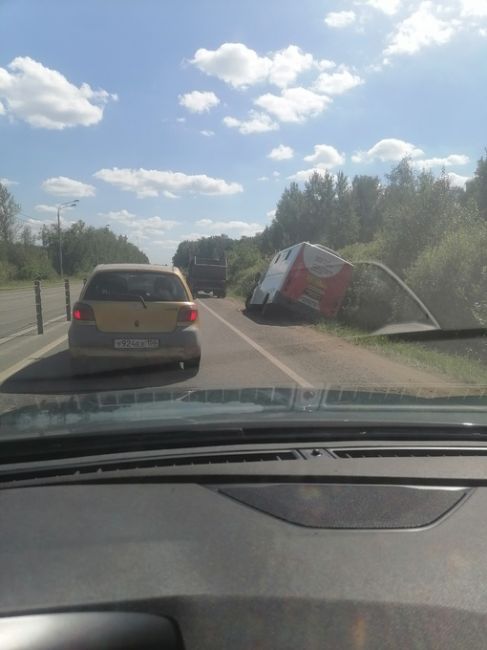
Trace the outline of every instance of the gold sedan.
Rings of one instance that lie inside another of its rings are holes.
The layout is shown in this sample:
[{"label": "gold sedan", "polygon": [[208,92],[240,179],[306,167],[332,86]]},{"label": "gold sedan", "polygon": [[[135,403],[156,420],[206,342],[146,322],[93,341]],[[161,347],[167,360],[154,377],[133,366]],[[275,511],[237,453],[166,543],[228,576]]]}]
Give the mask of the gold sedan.
[{"label": "gold sedan", "polygon": [[199,369],[201,354],[198,311],[188,286],[179,269],[147,264],[109,264],[97,266],[88,279],[73,309],[69,335],[69,348],[73,372],[80,375],[95,367],[109,369],[118,365],[133,365],[176,362],[183,362],[186,368]]}]

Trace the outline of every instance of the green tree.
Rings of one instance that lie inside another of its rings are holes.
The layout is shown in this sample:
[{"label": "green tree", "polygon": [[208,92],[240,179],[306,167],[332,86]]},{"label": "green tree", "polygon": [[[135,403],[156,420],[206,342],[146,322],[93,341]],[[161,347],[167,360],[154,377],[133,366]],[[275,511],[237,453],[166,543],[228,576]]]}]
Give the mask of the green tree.
[{"label": "green tree", "polygon": [[466,183],[466,196],[467,200],[471,198],[475,201],[477,205],[482,218],[487,220],[487,154],[486,157],[482,157],[478,160],[473,179]]},{"label": "green tree", "polygon": [[289,187],[285,189],[277,205],[275,220],[275,229],[281,234],[281,242],[275,238],[275,242],[279,248],[285,248],[301,241],[300,236],[301,235],[300,224],[304,207],[304,197],[297,183],[292,182]]},{"label": "green tree", "polygon": [[24,247],[34,246],[36,243],[36,238],[32,231],[32,227],[28,226],[24,226],[20,234],[20,241]]},{"label": "green tree", "polygon": [[21,208],[7,188],[6,186],[0,183],[0,242],[8,245],[9,244],[13,243],[18,229],[17,217]]},{"label": "green tree", "polygon": [[[75,275],[91,271],[94,266],[103,263],[145,263],[149,261],[146,255],[141,251],[124,236],[117,236],[108,228],[96,228],[86,225],[83,221],[79,221],[63,231],[62,239],[64,272],[68,275]],[[51,264],[58,269],[58,232],[56,226],[43,227],[41,235],[42,243],[48,252]]]},{"label": "green tree", "polygon": [[335,195],[333,215],[328,225],[327,236],[328,245],[332,248],[338,249],[350,243],[357,241],[359,228],[357,217],[353,208],[352,197],[347,177],[342,172],[338,172],[335,185]]},{"label": "green tree", "polygon": [[333,176],[327,171],[323,174],[315,172],[313,174],[305,184],[303,200],[304,202],[303,209],[300,221],[300,232],[302,236],[297,238],[302,241],[318,242],[329,238],[329,232],[333,219],[335,207],[335,182]]},{"label": "green tree", "polygon": [[486,261],[487,239],[487,225],[480,218],[476,221],[472,220],[457,228],[452,229],[445,233],[441,239],[424,249],[407,273],[407,281],[433,312],[443,327],[450,328],[458,328],[475,326],[479,319],[485,326],[487,322],[487,265]]},{"label": "green tree", "polygon": [[396,166],[387,177],[389,182],[384,191],[381,209],[383,210],[383,225],[380,236],[383,241],[384,257],[383,261],[400,274],[404,274],[414,262],[424,248],[438,240],[453,221],[460,208],[455,193],[451,189],[448,177],[444,174],[437,180],[431,172],[415,173],[406,158]]},{"label": "green tree", "polygon": [[352,203],[354,211],[357,216],[359,227],[359,233],[358,237],[361,242],[368,242],[372,240],[377,233],[382,223],[382,217],[380,208],[381,192],[381,187],[379,178],[365,175],[354,176],[352,183]]}]

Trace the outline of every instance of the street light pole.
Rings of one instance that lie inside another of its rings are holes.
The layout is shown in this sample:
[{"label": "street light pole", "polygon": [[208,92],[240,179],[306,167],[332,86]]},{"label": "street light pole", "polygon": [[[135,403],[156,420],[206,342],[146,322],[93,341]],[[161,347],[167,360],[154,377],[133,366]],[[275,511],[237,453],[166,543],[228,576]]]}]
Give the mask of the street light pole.
[{"label": "street light pole", "polygon": [[58,252],[59,260],[59,270],[60,276],[62,279],[63,275],[63,271],[62,248],[62,242],[61,227],[60,220],[61,206],[58,206],[57,211],[58,238],[59,254]]},{"label": "street light pole", "polygon": [[61,212],[64,208],[71,207],[76,207],[79,201],[78,198],[74,200],[57,205],[57,223],[58,229],[59,263],[59,267],[60,277],[63,278],[63,268],[62,245],[62,241],[61,218]]}]

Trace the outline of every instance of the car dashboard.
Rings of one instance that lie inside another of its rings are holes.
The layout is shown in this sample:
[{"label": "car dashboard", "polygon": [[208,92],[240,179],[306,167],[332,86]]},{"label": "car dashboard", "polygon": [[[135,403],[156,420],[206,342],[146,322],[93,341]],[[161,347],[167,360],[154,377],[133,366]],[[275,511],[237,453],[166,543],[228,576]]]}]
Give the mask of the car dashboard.
[{"label": "car dashboard", "polygon": [[468,442],[445,446],[438,442],[352,442],[294,448],[256,445],[145,452],[43,462],[36,469],[26,463],[0,467],[0,647],[4,650],[76,648],[81,650],[108,649],[186,648],[190,649],[317,648],[484,648],[487,635],[487,564],[485,546],[487,535],[487,446]]}]

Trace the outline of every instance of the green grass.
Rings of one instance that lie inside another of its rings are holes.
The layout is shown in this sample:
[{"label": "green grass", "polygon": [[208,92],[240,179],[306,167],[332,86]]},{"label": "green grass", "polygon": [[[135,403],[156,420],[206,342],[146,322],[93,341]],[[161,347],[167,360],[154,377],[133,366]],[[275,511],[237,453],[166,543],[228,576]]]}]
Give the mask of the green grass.
[{"label": "green grass", "polygon": [[487,385],[487,367],[479,361],[460,355],[454,355],[430,349],[419,343],[415,343],[392,341],[386,337],[376,336],[368,336],[357,330],[334,323],[326,323],[322,322],[314,326],[319,331],[346,339],[350,343],[366,348],[391,359],[399,361],[417,369],[440,373],[449,379],[453,379],[458,383],[477,385]]}]

